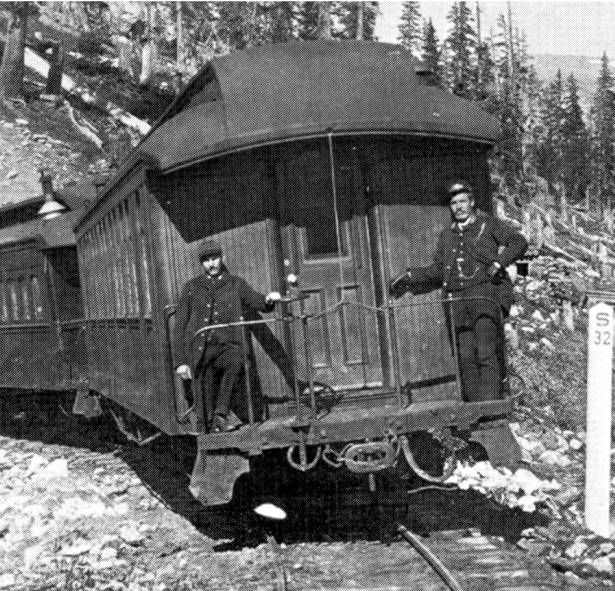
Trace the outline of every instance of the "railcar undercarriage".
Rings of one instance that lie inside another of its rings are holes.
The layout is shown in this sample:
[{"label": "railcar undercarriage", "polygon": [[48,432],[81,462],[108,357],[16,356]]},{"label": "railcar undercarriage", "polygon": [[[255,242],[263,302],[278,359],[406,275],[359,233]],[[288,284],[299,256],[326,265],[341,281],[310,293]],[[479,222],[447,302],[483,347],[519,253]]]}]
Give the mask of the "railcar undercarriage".
[{"label": "railcar undercarriage", "polygon": [[[513,411],[511,398],[467,403],[458,399],[414,400],[411,385],[403,384],[396,338],[390,338],[388,346],[392,356],[394,370],[389,385],[378,388],[337,391],[329,387],[319,392],[314,374],[308,325],[316,317],[304,313],[268,320],[244,321],[233,323],[243,327],[244,346],[248,341],[247,329],[253,325],[273,322],[298,323],[302,325],[307,385],[303,392],[295,378],[294,402],[282,416],[271,416],[263,421],[257,421],[249,375],[250,369],[247,359],[244,370],[245,396],[247,400],[249,421],[238,430],[220,433],[197,433],[198,454],[191,479],[191,493],[205,505],[223,504],[231,500],[234,484],[238,477],[252,468],[250,460],[271,450],[281,450],[285,456],[285,463],[293,469],[305,473],[321,465],[366,475],[371,492],[376,486],[375,474],[396,468],[404,462],[410,471],[426,481],[442,483],[450,476],[456,464],[455,459],[473,442],[481,447],[493,464],[512,466],[520,459],[520,451],[505,419]],[[438,447],[441,461],[435,472],[417,460],[423,451],[416,433],[425,433]],[[385,313],[394,319],[394,313],[405,307],[390,302],[372,311],[368,306],[343,301],[326,313],[331,315],[335,309],[349,306],[375,314]],[[443,377],[442,382],[455,381],[459,390],[459,367],[453,375]],[[419,304],[421,307],[448,304],[451,299]],[[321,398],[332,392],[334,401],[325,405]],[[502,395],[506,393],[508,383],[502,382]],[[215,326],[202,327],[199,331],[215,330]],[[299,366],[298,359],[293,359],[295,369]],[[502,352],[502,362],[505,367],[505,357]]]},{"label": "railcar undercarriage", "polygon": [[[514,466],[520,460],[520,450],[504,418],[510,411],[511,401],[493,401],[478,403],[445,402],[415,403],[398,413],[384,407],[372,410],[336,411],[319,420],[314,420],[307,426],[295,426],[291,418],[284,421],[269,421],[231,433],[197,436],[198,455],[191,478],[191,493],[206,506],[230,502],[235,482],[240,475],[250,471],[251,460],[270,450],[283,450],[288,466],[301,472],[308,472],[320,466],[366,475],[370,491],[375,487],[374,474],[397,468],[401,465],[424,480],[442,483],[452,473],[457,457],[463,456],[472,444],[478,444],[494,465]],[[426,437],[438,448],[439,461],[423,463]]]}]

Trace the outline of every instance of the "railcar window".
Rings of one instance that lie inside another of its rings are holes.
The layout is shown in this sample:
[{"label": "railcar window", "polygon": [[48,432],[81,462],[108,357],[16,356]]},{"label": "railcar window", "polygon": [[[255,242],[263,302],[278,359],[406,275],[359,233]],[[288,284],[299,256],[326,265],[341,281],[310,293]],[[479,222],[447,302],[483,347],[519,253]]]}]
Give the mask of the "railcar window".
[{"label": "railcar window", "polygon": [[35,320],[40,320],[44,317],[40,285],[38,277],[33,275],[30,280],[32,295],[32,300],[34,315]]},{"label": "railcar window", "polygon": [[142,280],[144,315],[151,316],[152,308],[150,278],[150,268],[148,260],[148,245],[147,238],[142,220],[144,213],[140,193],[138,190],[135,195],[136,211],[136,215],[137,249],[138,255],[137,259],[140,264],[140,269]]},{"label": "railcar window", "polygon": [[118,205],[111,211],[112,227],[113,232],[112,237],[115,253],[113,259],[113,273],[115,277],[115,283],[117,287],[115,295],[116,303],[116,309],[119,316],[125,316],[125,307],[124,294],[125,290],[124,283],[124,274],[122,270],[122,265],[121,258],[117,256],[117,249],[121,242],[119,231],[119,225],[118,221],[120,216]]},{"label": "railcar window", "polygon": [[104,275],[103,286],[104,291],[105,311],[106,317],[113,317],[115,312],[114,299],[115,287],[113,281],[113,276],[111,259],[112,245],[110,238],[110,217],[108,213],[101,221],[102,227],[102,237],[104,253],[103,271]]},{"label": "railcar window", "polygon": [[32,315],[31,310],[29,288],[28,284],[23,277],[18,278],[19,293],[21,294],[22,304],[22,320],[31,320]]},{"label": "railcar window", "polygon": [[4,283],[0,283],[0,317],[3,322],[7,322],[9,319],[9,315],[7,297],[6,291]]},{"label": "railcar window", "polygon": [[93,262],[92,266],[93,270],[94,278],[92,294],[93,294],[93,315],[96,319],[102,317],[101,308],[100,277],[100,255],[99,232],[98,223],[93,228],[92,244],[93,248]]},{"label": "railcar window", "polygon": [[80,243],[81,244],[80,253],[80,262],[83,273],[84,281],[84,291],[86,307],[87,317],[90,318],[93,316],[92,303],[91,268],[90,262],[91,260],[91,250],[90,231],[87,231],[83,236]]},{"label": "railcar window", "polygon": [[125,293],[124,291],[126,315],[134,315],[134,309],[133,305],[134,301],[131,265],[129,243],[129,213],[127,200],[120,202],[120,224],[122,257],[124,281]]},{"label": "railcar window", "polygon": [[105,318],[104,301],[103,254],[101,223],[98,222],[95,227],[96,231],[96,248],[97,252],[96,265],[97,282],[96,283],[95,289],[97,304],[97,317],[101,318]]},{"label": "railcar window", "polygon": [[[298,223],[305,228],[305,243],[304,247],[306,259],[336,258],[339,254],[334,207],[330,194],[315,196],[309,208],[306,208],[299,212],[299,218]],[[342,255],[347,256],[349,251],[343,226],[340,230]]]},{"label": "railcar window", "polygon": [[137,286],[137,271],[136,262],[135,243],[131,225],[130,214],[131,214],[129,200],[125,199],[126,215],[124,219],[125,223],[126,237],[126,246],[128,269],[128,273],[130,285],[130,295],[129,302],[131,314],[138,315],[140,306],[139,305]]},{"label": "railcar window", "polygon": [[19,308],[18,301],[17,288],[15,282],[11,281],[8,284],[9,297],[10,301],[10,305],[11,319],[15,321],[19,321]]},{"label": "railcar window", "polygon": [[[142,303],[145,314],[151,314],[151,292],[150,264],[147,254],[146,238],[140,208],[141,200],[134,194],[135,202],[131,202],[132,195],[123,200],[83,235],[80,249],[84,267],[88,313],[93,318],[138,316]],[[142,278],[143,298],[140,302],[138,276]],[[131,214],[138,216],[133,221]],[[133,212],[133,203],[137,204]]]}]

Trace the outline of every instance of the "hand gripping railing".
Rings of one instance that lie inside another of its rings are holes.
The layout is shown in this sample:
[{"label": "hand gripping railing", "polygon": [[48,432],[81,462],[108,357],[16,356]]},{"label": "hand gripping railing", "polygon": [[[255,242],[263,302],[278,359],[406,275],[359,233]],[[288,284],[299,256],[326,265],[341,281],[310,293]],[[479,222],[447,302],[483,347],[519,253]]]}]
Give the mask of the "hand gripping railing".
[{"label": "hand gripping railing", "polygon": [[[346,307],[354,307],[365,312],[384,315],[389,351],[392,367],[393,384],[395,389],[398,407],[402,408],[411,401],[404,399],[402,384],[401,367],[397,333],[396,312],[405,309],[441,305],[445,308],[450,326],[452,351],[456,366],[456,374],[457,388],[461,391],[459,360],[455,324],[454,304],[469,301],[484,301],[493,305],[497,311],[500,331],[503,331],[503,316],[501,306],[495,299],[483,296],[454,297],[450,296],[446,298],[432,299],[428,301],[412,301],[401,304],[389,300],[383,306],[374,306],[354,301],[343,300],[319,312],[311,314],[303,313],[298,314],[288,313],[281,317],[246,320],[242,317],[237,321],[203,326],[194,333],[194,338],[215,330],[232,327],[241,327],[241,343],[244,353],[244,370],[245,388],[248,405],[248,416],[249,424],[252,428],[256,422],[252,386],[250,382],[247,328],[262,325],[286,324],[293,326],[300,322],[303,344],[303,351],[309,396],[310,416],[306,418],[303,400],[306,390],[301,387],[299,377],[298,354],[296,350],[289,356],[292,362],[297,426],[308,425],[311,418],[315,417],[318,411],[317,406],[313,361],[312,345],[310,337],[309,324]],[[170,344],[169,318],[174,312],[174,306],[167,306],[165,310],[167,321],[167,331]],[[286,304],[300,298],[285,299]],[[190,408],[182,416],[194,409]],[[195,397],[201,393],[193,393]]]}]

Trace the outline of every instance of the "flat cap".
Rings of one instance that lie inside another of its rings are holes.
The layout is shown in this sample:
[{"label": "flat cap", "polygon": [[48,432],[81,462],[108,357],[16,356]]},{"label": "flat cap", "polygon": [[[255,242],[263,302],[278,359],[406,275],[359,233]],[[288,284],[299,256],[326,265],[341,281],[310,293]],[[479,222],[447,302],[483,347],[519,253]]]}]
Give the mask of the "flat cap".
[{"label": "flat cap", "polygon": [[206,240],[202,245],[199,254],[199,262],[208,257],[222,254],[222,249],[221,245],[217,242],[213,240]]},{"label": "flat cap", "polygon": [[465,181],[460,179],[457,179],[450,182],[446,185],[446,192],[449,198],[462,193],[467,193],[472,194],[473,192],[471,185]]}]

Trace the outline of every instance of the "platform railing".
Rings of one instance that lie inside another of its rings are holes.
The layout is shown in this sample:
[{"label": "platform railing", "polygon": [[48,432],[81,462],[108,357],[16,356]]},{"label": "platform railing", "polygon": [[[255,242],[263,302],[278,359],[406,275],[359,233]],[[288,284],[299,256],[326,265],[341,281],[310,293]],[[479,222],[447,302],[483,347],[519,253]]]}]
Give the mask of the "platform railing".
[{"label": "platform railing", "polygon": [[[484,301],[494,306],[499,320],[500,337],[504,343],[504,321],[501,307],[496,300],[484,296],[458,297],[448,297],[425,301],[411,300],[403,303],[395,302],[391,298],[383,306],[373,306],[359,302],[343,300],[326,309],[316,313],[294,312],[287,307],[283,316],[279,317],[248,320],[241,318],[237,321],[203,326],[194,333],[193,338],[221,329],[232,327],[241,327],[242,350],[247,353],[249,337],[247,331],[252,327],[260,325],[288,325],[293,331],[293,352],[289,355],[292,365],[294,380],[294,401],[296,409],[296,426],[308,425],[318,412],[315,372],[313,360],[313,344],[310,335],[310,324],[340,312],[346,307],[356,309],[364,314],[373,314],[376,321],[378,315],[382,315],[386,325],[386,344],[391,362],[392,378],[390,386],[395,391],[397,404],[400,410],[412,401],[404,393],[399,346],[399,312],[406,309],[432,307],[437,306],[445,309],[444,318],[452,335],[450,339],[455,367],[455,374],[458,391],[461,392],[460,372],[456,333],[454,307],[457,303],[473,301]],[[250,378],[249,357],[244,354],[244,375],[249,427],[253,428],[257,421]],[[296,333],[296,329],[300,330],[303,343],[302,353],[305,370],[309,403],[309,413],[306,417],[305,398],[305,389],[301,385]],[[165,311],[169,346],[171,350],[170,318],[175,312],[175,306],[166,306]],[[178,407],[176,394],[175,399],[176,417],[180,420],[185,419],[193,407],[182,413]],[[306,298],[286,299],[287,304]],[[193,399],[202,394],[193,391]],[[501,349],[505,356],[505,345]]]}]

